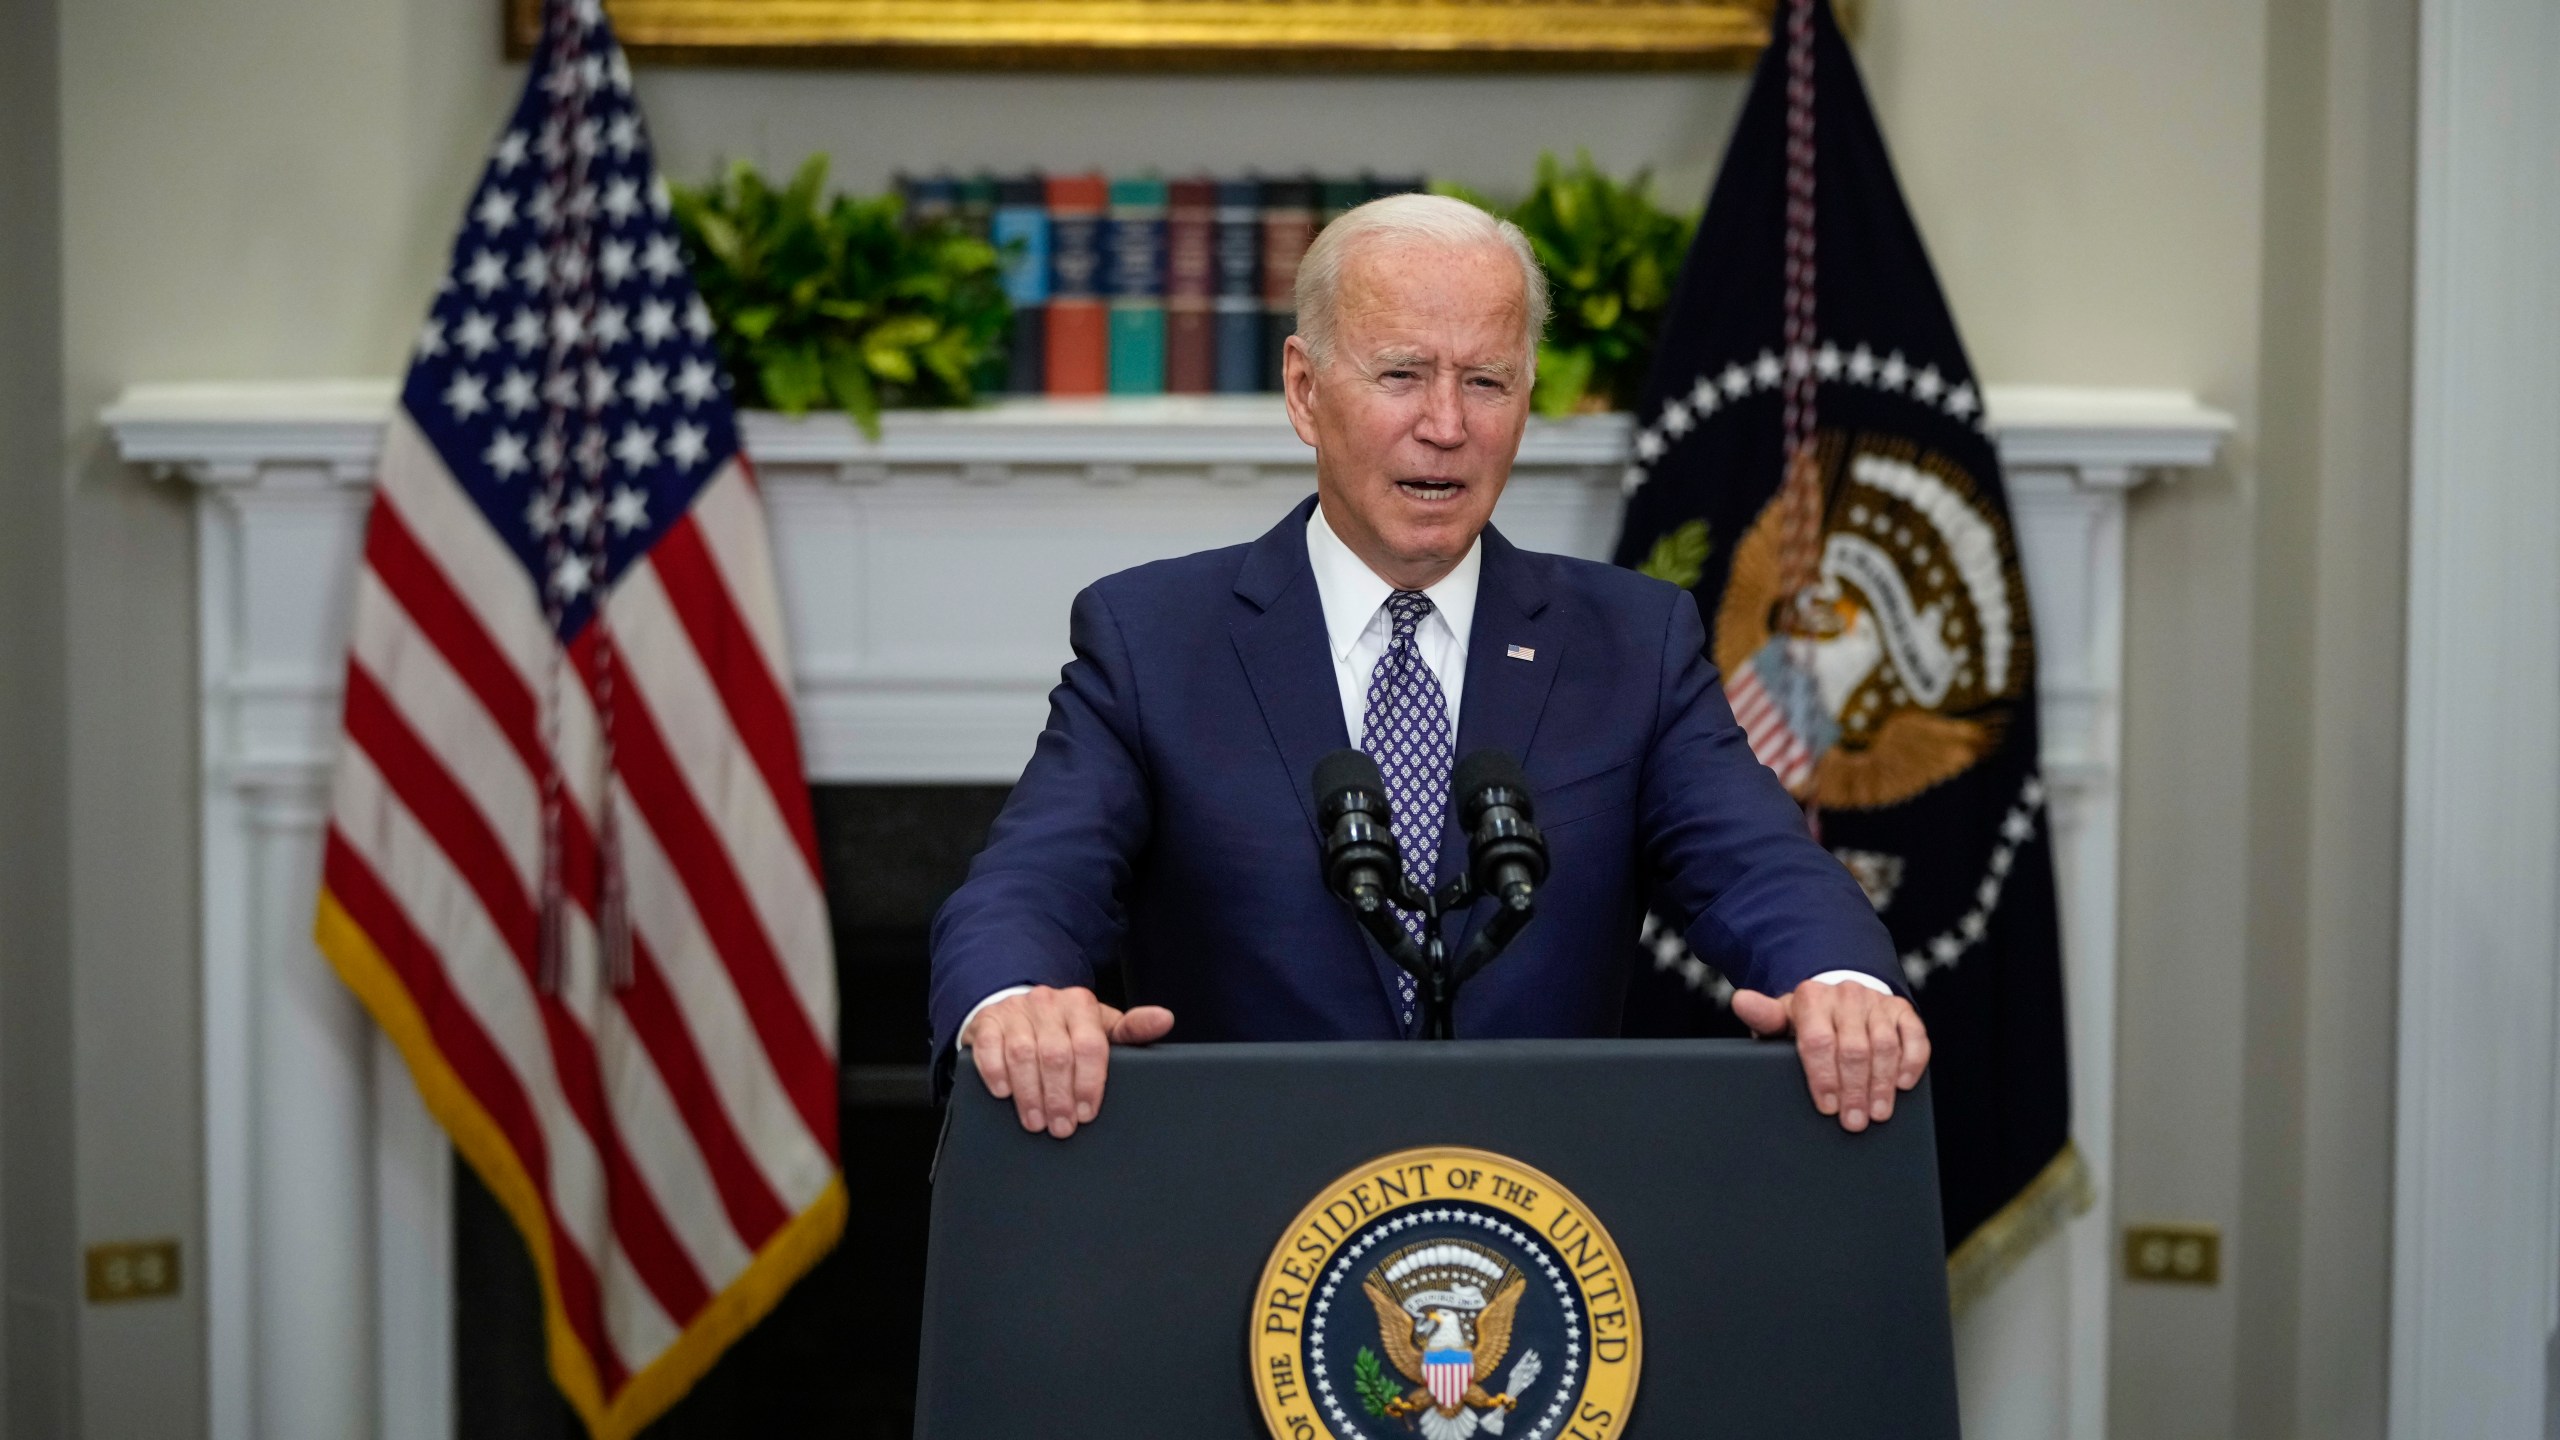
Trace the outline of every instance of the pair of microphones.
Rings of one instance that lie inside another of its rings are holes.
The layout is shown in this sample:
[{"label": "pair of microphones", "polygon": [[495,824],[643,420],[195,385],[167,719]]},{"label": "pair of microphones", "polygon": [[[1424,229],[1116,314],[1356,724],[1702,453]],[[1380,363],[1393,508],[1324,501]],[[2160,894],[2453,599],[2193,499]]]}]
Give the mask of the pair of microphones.
[{"label": "pair of microphones", "polygon": [[[1491,960],[1534,918],[1536,891],[1548,874],[1548,850],[1534,820],[1534,800],[1518,763],[1504,751],[1487,748],[1461,758],[1451,775],[1451,793],[1468,846],[1469,864],[1436,893],[1415,884],[1405,873],[1385,784],[1374,759],[1358,749],[1337,750],[1320,760],[1312,776],[1326,885],[1396,964],[1414,976],[1425,1010],[1424,1037],[1452,1038],[1456,989]],[[1497,908],[1453,967],[1446,959],[1439,917],[1489,895]],[[1416,911],[1425,918],[1423,943],[1417,944],[1393,911]]]}]

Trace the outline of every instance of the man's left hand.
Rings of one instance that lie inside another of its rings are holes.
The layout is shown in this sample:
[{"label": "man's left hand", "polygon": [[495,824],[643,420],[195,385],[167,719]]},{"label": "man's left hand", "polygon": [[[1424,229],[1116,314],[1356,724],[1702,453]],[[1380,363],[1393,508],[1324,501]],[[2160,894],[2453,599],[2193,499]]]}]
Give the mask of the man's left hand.
[{"label": "man's left hand", "polygon": [[1856,984],[1807,981],[1782,999],[1751,990],[1737,990],[1732,997],[1733,1013],[1760,1038],[1778,1038],[1792,1031],[1816,1107],[1825,1115],[1837,1115],[1843,1128],[1854,1133],[1890,1118],[1897,1092],[1914,1088],[1927,1065],[1931,1050],[1925,1028],[1910,1001]]}]

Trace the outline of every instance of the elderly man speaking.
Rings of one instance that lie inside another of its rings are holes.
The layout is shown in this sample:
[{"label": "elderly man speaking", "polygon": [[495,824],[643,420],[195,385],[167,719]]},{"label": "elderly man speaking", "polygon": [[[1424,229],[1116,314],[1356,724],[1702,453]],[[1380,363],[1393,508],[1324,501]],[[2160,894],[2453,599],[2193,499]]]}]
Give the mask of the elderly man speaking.
[{"label": "elderly man speaking", "polygon": [[[1488,524],[1524,433],[1546,283],[1520,230],[1456,199],[1403,194],[1358,207],[1324,228],[1296,277],[1300,333],[1286,341],[1283,388],[1292,426],[1316,452],[1317,490],[1254,543],[1145,565],[1098,581],[1074,601],[1068,664],[1032,761],[933,932],[931,1006],[939,1077],[963,1049],[994,1096],[1012,1098],[1023,1126],[1063,1138],[1100,1112],[1111,1048],[1180,1032],[1186,1040],[1389,1039],[1418,1033],[1413,984],[1326,891],[1307,781],[1319,757],[1354,742],[1378,760],[1399,803],[1394,825],[1409,874],[1455,874],[1464,842],[1446,820],[1452,756],[1494,746],[1520,757],[1552,857],[1536,923],[1459,996],[1457,1030],[1469,1038],[1615,1035],[1643,909],[1684,917],[1688,944],[1735,981],[1734,1011],[1761,1035],[1793,1034],[1816,1106],[1854,1132],[1885,1119],[1925,1067],[1929,1047],[1883,929],[1851,875],[1813,841],[1789,796],[1754,757],[1707,659],[1698,608],[1683,590],[1621,569],[1518,549]],[[1122,958],[1132,1009],[1102,1005],[1090,988],[1097,966]]]}]

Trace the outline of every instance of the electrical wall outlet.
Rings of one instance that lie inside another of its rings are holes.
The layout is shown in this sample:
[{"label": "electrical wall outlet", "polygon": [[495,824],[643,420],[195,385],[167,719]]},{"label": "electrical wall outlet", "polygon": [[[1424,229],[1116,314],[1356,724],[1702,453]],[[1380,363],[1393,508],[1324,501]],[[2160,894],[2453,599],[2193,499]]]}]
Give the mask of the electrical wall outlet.
[{"label": "electrical wall outlet", "polygon": [[2124,1235],[2124,1266],[2127,1279],[2135,1281],[2211,1286],[2219,1283],[2219,1227],[2195,1224],[2153,1224],[2128,1226]]},{"label": "electrical wall outlet", "polygon": [[85,1253],[86,1293],[89,1302],[104,1303],[174,1296],[180,1289],[179,1241],[173,1238],[141,1241],[103,1243],[89,1247]]}]

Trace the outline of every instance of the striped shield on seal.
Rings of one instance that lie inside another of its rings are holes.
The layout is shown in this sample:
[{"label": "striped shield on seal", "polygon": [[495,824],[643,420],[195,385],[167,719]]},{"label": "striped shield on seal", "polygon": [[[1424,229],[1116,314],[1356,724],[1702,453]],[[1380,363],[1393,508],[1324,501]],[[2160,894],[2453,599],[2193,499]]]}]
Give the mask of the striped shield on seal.
[{"label": "striped shield on seal", "polygon": [[1426,1351],[1423,1358],[1424,1382],[1440,1408],[1449,1409],[1457,1407],[1473,1380],[1473,1356],[1470,1350],[1435,1350]]}]

